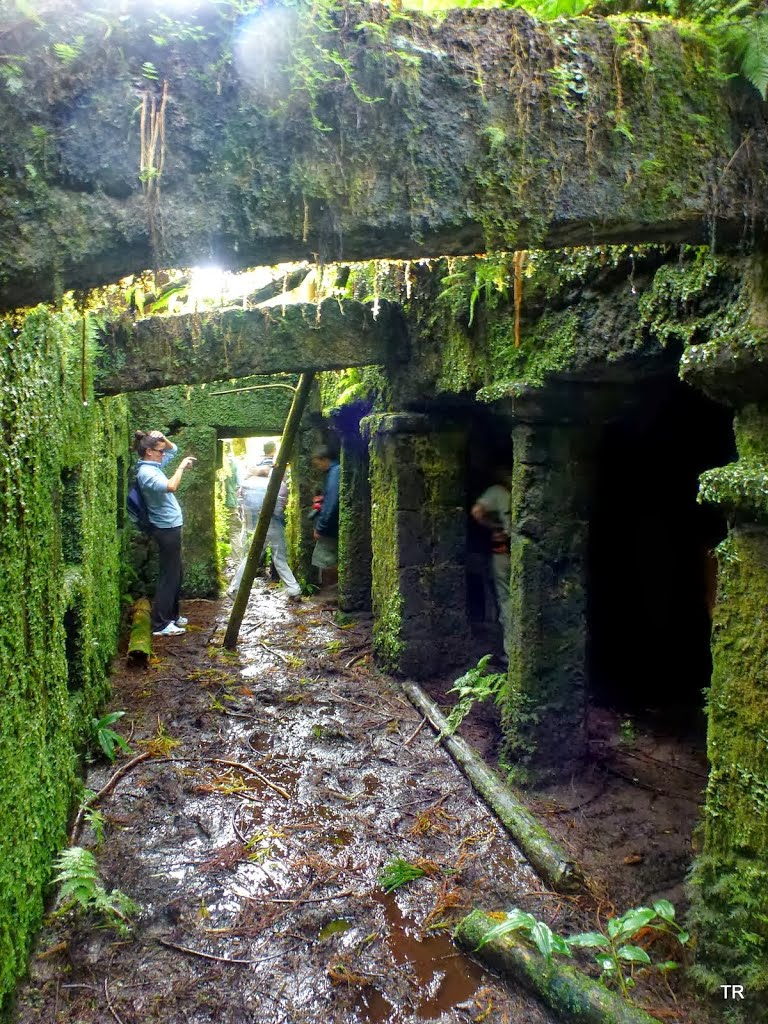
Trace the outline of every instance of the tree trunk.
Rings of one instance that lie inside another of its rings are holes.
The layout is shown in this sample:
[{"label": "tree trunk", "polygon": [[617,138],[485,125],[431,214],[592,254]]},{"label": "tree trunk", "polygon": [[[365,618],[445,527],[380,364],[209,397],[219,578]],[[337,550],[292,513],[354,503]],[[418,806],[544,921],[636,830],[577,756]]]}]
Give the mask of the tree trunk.
[{"label": "tree trunk", "polygon": [[[581,870],[544,828],[465,741],[455,736],[443,736],[441,742],[497,815],[531,864],[547,885],[560,892],[574,892],[583,886]],[[406,680],[402,685],[409,699],[428,719],[432,725],[443,734],[447,728],[447,720],[438,707],[417,684]]]},{"label": "tree trunk", "polygon": [[254,579],[257,573],[271,517],[274,511],[280,488],[314,378],[314,371],[309,371],[301,374],[288,415],[281,441],[277,460],[272,470],[238,590],[234,602],[223,643],[225,648],[232,649],[236,648],[238,636]]}]

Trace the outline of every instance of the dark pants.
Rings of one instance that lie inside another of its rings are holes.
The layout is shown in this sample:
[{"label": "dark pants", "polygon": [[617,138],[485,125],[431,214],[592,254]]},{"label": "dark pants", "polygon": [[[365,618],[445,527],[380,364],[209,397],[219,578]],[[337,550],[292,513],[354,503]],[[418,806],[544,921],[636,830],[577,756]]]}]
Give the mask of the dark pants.
[{"label": "dark pants", "polygon": [[166,528],[153,528],[153,535],[158,545],[159,563],[158,579],[151,614],[152,630],[159,630],[179,618],[179,602],[182,580],[182,527]]}]

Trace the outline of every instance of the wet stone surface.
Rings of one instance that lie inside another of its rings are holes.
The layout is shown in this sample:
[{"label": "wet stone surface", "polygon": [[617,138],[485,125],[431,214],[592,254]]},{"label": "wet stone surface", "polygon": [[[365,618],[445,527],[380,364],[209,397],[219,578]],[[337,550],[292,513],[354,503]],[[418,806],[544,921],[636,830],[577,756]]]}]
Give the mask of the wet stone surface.
[{"label": "wet stone surface", "polygon": [[[553,1019],[531,996],[513,990],[456,950],[447,929],[474,906],[496,911],[515,904],[556,921],[562,902],[547,894],[514,845],[442,749],[393,681],[372,667],[367,623],[338,624],[332,609],[315,600],[290,605],[284,593],[257,579],[235,656],[220,647],[228,607],[202,601],[186,603],[190,626],[183,637],[159,641],[148,670],[116,665],[112,708],[127,711],[120,724],[134,752],[151,755],[128,771],[98,805],[104,817],[103,840],[88,824],[77,841],[95,852],[106,889],[120,888],[142,908],[132,933],[123,938],[93,918],[70,912],[48,921],[30,964],[30,979],[19,992],[16,1022],[204,1024],[359,1022],[482,1021],[545,1024]],[[386,895],[377,880],[383,866],[397,857],[422,866],[426,875]],[[86,786],[99,791],[117,767],[99,763],[90,771]]]}]

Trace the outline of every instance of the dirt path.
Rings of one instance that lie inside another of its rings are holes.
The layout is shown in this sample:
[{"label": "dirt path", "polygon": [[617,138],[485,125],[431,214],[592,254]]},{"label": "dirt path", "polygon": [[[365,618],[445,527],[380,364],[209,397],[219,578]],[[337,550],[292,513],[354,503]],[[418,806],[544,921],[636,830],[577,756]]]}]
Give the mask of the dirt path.
[{"label": "dirt path", "polygon": [[[142,906],[137,927],[128,939],[72,914],[47,925],[19,999],[17,1022],[204,1024],[362,1022],[471,1021],[545,1023],[552,1019],[529,996],[512,992],[457,951],[441,927],[475,905],[494,910],[517,903],[553,920],[567,904],[541,892],[543,886],[482,803],[389,678],[370,665],[368,631],[362,624],[338,627],[332,611],[310,601],[290,607],[284,593],[258,580],[234,657],[214,643],[225,621],[218,605],[190,601],[184,609],[192,624],[183,638],[160,641],[148,671],[117,666],[112,707],[128,712],[120,724],[134,751],[153,754],[126,774],[100,806],[105,819],[102,843],[89,825],[79,841],[95,851],[106,886],[122,889]],[[423,866],[426,875],[386,896],[376,880],[384,865],[398,857]],[[115,769],[103,764],[91,771],[86,784],[98,791]]]}]

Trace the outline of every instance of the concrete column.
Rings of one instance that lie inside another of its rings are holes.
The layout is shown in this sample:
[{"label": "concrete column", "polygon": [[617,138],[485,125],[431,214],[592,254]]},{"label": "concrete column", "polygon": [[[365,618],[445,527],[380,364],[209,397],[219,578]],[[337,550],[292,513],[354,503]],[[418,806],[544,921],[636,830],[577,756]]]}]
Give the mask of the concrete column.
[{"label": "concrete column", "polygon": [[372,595],[374,619],[374,644],[377,657],[388,669],[419,678],[460,663],[466,651],[469,637],[466,609],[464,561],[466,521],[464,485],[465,438],[462,431],[444,429],[425,414],[392,414],[364,419],[362,427],[370,438],[372,554]]},{"label": "concrete column", "polygon": [[369,478],[369,455],[367,442],[357,432],[342,434],[340,472],[340,494],[344,496],[340,504],[339,529],[339,608],[344,612],[371,611],[372,561],[371,530],[371,492]]},{"label": "concrete column", "polygon": [[589,458],[592,436],[581,427],[569,425],[521,424],[513,429],[514,460],[511,510],[510,649],[509,686],[502,709],[503,755],[520,781],[567,775],[578,767],[586,755],[586,606],[587,502],[592,474]]}]

